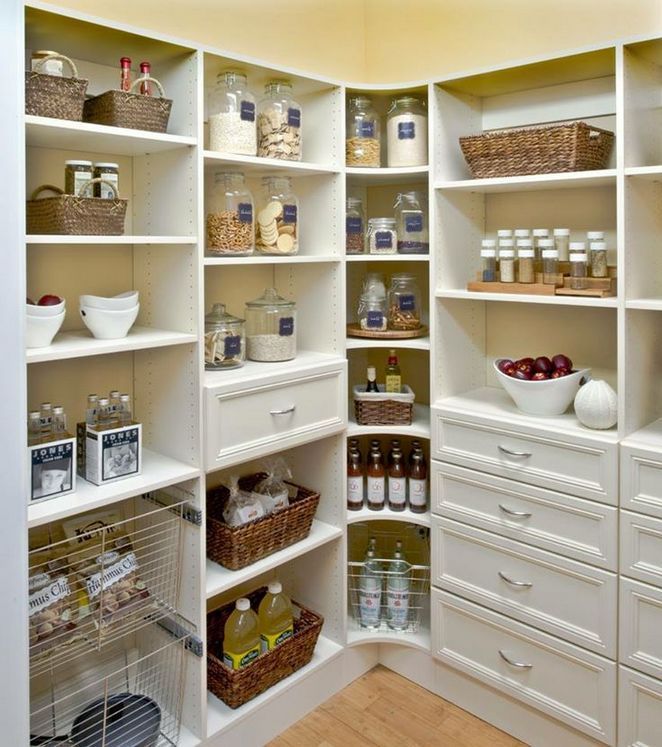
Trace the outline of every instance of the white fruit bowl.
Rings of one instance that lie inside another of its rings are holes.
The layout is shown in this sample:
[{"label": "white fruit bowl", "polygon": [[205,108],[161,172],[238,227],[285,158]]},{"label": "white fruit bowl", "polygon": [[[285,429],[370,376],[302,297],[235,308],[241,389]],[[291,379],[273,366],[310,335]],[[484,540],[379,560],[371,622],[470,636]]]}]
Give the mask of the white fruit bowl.
[{"label": "white fruit bowl", "polygon": [[118,339],[126,337],[130,329],[137,318],[140,306],[138,304],[132,308],[118,311],[88,307],[81,307],[80,314],[85,325],[96,339]]},{"label": "white fruit bowl", "polygon": [[42,306],[34,304],[26,304],[26,312],[28,317],[39,317],[41,318],[57,316],[65,311],[65,300],[63,299],[59,304],[53,305],[46,305]]},{"label": "white fruit bowl", "polygon": [[57,316],[26,316],[26,348],[40,348],[49,346],[63,323],[65,316],[65,312],[61,311]]},{"label": "white fruit bowl", "polygon": [[582,369],[561,378],[538,381],[530,381],[517,379],[510,377],[499,370],[498,365],[505,358],[500,358],[495,360],[493,365],[500,383],[513,400],[519,410],[527,414],[545,416],[557,416],[563,414],[571,404],[581,384],[590,377],[590,369]]},{"label": "white fruit bowl", "polygon": [[81,295],[79,298],[79,304],[81,308],[90,308],[111,310],[116,311],[133,309],[139,302],[139,291],[128,291],[112,297],[104,297],[92,295]]}]

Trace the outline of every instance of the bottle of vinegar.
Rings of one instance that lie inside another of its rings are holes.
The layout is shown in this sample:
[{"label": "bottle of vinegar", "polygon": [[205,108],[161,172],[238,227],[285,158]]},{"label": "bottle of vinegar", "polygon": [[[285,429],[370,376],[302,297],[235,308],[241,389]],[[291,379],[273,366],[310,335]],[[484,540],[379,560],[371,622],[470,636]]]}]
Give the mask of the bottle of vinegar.
[{"label": "bottle of vinegar", "polygon": [[367,470],[367,498],[368,508],[372,510],[383,510],[385,502],[385,472],[382,453],[380,448],[371,449],[368,459]]},{"label": "bottle of vinegar", "polygon": [[407,482],[404,464],[404,459],[401,451],[393,449],[390,453],[390,463],[388,469],[388,506],[391,511],[404,511],[406,507],[406,494]]},{"label": "bottle of vinegar", "polygon": [[363,508],[364,496],[364,477],[360,451],[351,447],[348,455],[347,478],[347,506],[349,510],[360,510]]},{"label": "bottle of vinegar", "polygon": [[235,609],[229,616],[224,629],[223,652],[223,662],[231,669],[240,669],[250,664],[260,655],[261,649],[260,629],[258,617],[251,608],[249,598],[238,598],[235,604]]},{"label": "bottle of vinegar", "polygon": [[282,586],[280,582],[274,581],[268,584],[268,592],[261,601],[258,612],[262,653],[269,651],[293,636],[293,618],[291,601],[282,591]]},{"label": "bottle of vinegar", "polygon": [[410,466],[408,483],[409,491],[409,506],[411,511],[415,513],[424,513],[427,509],[427,466],[423,451],[420,449],[413,453]]}]

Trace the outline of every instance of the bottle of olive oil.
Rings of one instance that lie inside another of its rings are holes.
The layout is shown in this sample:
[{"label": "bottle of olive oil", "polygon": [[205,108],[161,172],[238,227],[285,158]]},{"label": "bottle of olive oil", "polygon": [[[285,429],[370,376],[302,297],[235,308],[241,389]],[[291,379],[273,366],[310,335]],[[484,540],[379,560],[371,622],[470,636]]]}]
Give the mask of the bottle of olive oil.
[{"label": "bottle of olive oil", "polygon": [[402,388],[402,381],[400,368],[395,350],[390,350],[387,364],[385,372],[385,387],[387,393],[400,393]]}]

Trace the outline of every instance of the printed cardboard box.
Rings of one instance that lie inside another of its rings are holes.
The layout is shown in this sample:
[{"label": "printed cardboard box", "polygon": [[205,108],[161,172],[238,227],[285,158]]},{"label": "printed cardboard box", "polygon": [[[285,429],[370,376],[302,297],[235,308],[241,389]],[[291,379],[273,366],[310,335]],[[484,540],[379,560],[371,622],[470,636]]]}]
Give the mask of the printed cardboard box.
[{"label": "printed cardboard box", "polygon": [[29,457],[29,493],[28,497],[30,504],[59,497],[75,492],[76,486],[76,439],[67,435],[67,438],[28,447]]},{"label": "printed cardboard box", "polygon": [[142,469],[142,424],[133,422],[125,426],[110,428],[98,429],[85,423],[78,423],[78,454],[79,474],[93,484],[102,485],[140,474]]}]

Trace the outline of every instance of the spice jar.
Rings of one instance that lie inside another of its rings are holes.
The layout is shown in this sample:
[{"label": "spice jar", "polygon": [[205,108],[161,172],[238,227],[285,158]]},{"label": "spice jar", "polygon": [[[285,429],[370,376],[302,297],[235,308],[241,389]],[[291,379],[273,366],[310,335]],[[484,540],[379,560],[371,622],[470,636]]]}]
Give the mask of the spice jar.
[{"label": "spice jar", "polygon": [[510,229],[498,229],[497,232],[497,244],[503,239],[513,239],[513,231]]},{"label": "spice jar", "polygon": [[540,240],[549,240],[549,230],[545,228],[539,228],[537,229],[533,229],[532,236],[533,246],[536,258],[539,259],[542,257],[542,249],[540,246]]},{"label": "spice jar", "polygon": [[258,135],[257,156],[287,160],[301,160],[302,152],[302,116],[301,107],[292,97],[292,84],[286,80],[276,80],[268,83],[265,88],[265,97],[258,103],[257,133]]},{"label": "spice jar", "polygon": [[259,298],[246,303],[246,313],[247,358],[254,361],[283,361],[293,359],[296,355],[296,307],[294,302],[281,298],[273,287],[265,290],[264,294]]},{"label": "spice jar", "polygon": [[411,191],[398,194],[394,207],[397,237],[397,252],[401,254],[429,254],[429,244],[426,200],[422,193]]},{"label": "spice jar", "polygon": [[543,283],[546,284],[556,285],[558,277],[558,250],[551,248],[542,248],[543,272]]},{"label": "spice jar", "polygon": [[569,255],[570,267],[570,289],[581,290],[588,288],[587,273],[587,257],[586,253],[575,252]]},{"label": "spice jar", "polygon": [[349,99],[346,117],[346,165],[354,167],[379,167],[381,163],[380,159],[381,137],[379,116],[373,108],[371,99],[366,96],[357,96]]},{"label": "spice jar", "polygon": [[590,242],[590,252],[591,276],[597,278],[604,278],[608,277],[607,251],[605,242],[600,241]]},{"label": "spice jar", "polygon": [[586,235],[587,240],[589,243],[593,241],[604,241],[604,231],[588,231]]},{"label": "spice jar", "polygon": [[256,116],[256,98],[248,88],[247,77],[244,73],[236,71],[224,71],[217,76],[216,86],[210,96],[208,116],[209,126],[209,150],[255,156],[257,151]]},{"label": "spice jar", "polygon": [[360,198],[348,197],[346,211],[346,254],[350,255],[355,254],[362,254],[365,250],[365,242],[364,219],[362,200]]},{"label": "spice jar", "polygon": [[571,255],[576,252],[581,253],[586,253],[586,243],[582,241],[569,242],[569,254]]},{"label": "spice jar", "polygon": [[[482,280],[484,282],[496,282],[496,248],[481,248]],[[483,245],[488,240],[484,240]]]},{"label": "spice jar", "polygon": [[570,230],[566,228],[555,228],[553,232],[555,247],[559,254],[559,261],[568,261],[569,257],[569,243]]},{"label": "spice jar", "polygon": [[528,284],[535,282],[535,253],[529,242],[524,241],[528,245],[518,249],[518,282]]},{"label": "spice jar", "polygon": [[413,275],[409,273],[400,273],[392,275],[391,284],[388,293],[388,328],[395,330],[412,330],[419,329],[421,325],[420,292]]},{"label": "spice jar", "polygon": [[79,195],[81,189],[86,183],[92,179],[93,169],[93,165],[91,161],[83,160],[65,160],[65,193],[73,195]]},{"label": "spice jar", "polygon": [[94,196],[105,199],[115,199],[115,195],[119,193],[119,167],[117,163],[107,162],[96,162],[93,166],[93,177],[102,179],[115,186],[115,191],[107,184],[99,182],[94,184]]},{"label": "spice jar", "polygon": [[257,215],[257,230],[258,236],[256,246],[257,251],[262,254],[287,255],[298,254],[298,228],[299,206],[298,199],[292,190],[290,177],[264,177],[262,181],[263,187],[263,199],[262,206]]},{"label": "spice jar", "polygon": [[387,162],[389,167],[406,167],[427,165],[428,158],[427,114],[425,104],[422,100],[411,96],[405,96],[394,99],[387,114]]},{"label": "spice jar", "polygon": [[224,172],[215,173],[213,189],[210,194],[206,219],[206,247],[208,255],[249,255],[253,253],[255,245],[255,233],[253,215],[254,207],[252,195],[245,185],[244,175],[240,173]]},{"label": "spice jar", "polygon": [[515,283],[515,267],[514,250],[510,249],[505,249],[501,251],[500,250],[499,259],[500,281],[507,283]]},{"label": "spice jar", "polygon": [[358,322],[361,329],[371,331],[387,331],[386,297],[370,293],[363,293],[360,298],[357,312]]},{"label": "spice jar", "polygon": [[513,251],[514,243],[512,239],[503,238],[498,241],[498,248],[497,257],[499,260],[503,251]]},{"label": "spice jar", "polygon": [[389,255],[397,253],[397,234],[395,228],[395,219],[391,218],[371,218],[368,222],[368,230],[366,240],[370,254],[385,254]]},{"label": "spice jar", "polygon": [[233,316],[225,311],[225,305],[221,303],[214,303],[210,313],[205,316],[205,370],[220,370],[241,367],[245,359],[245,343],[244,320]]}]

